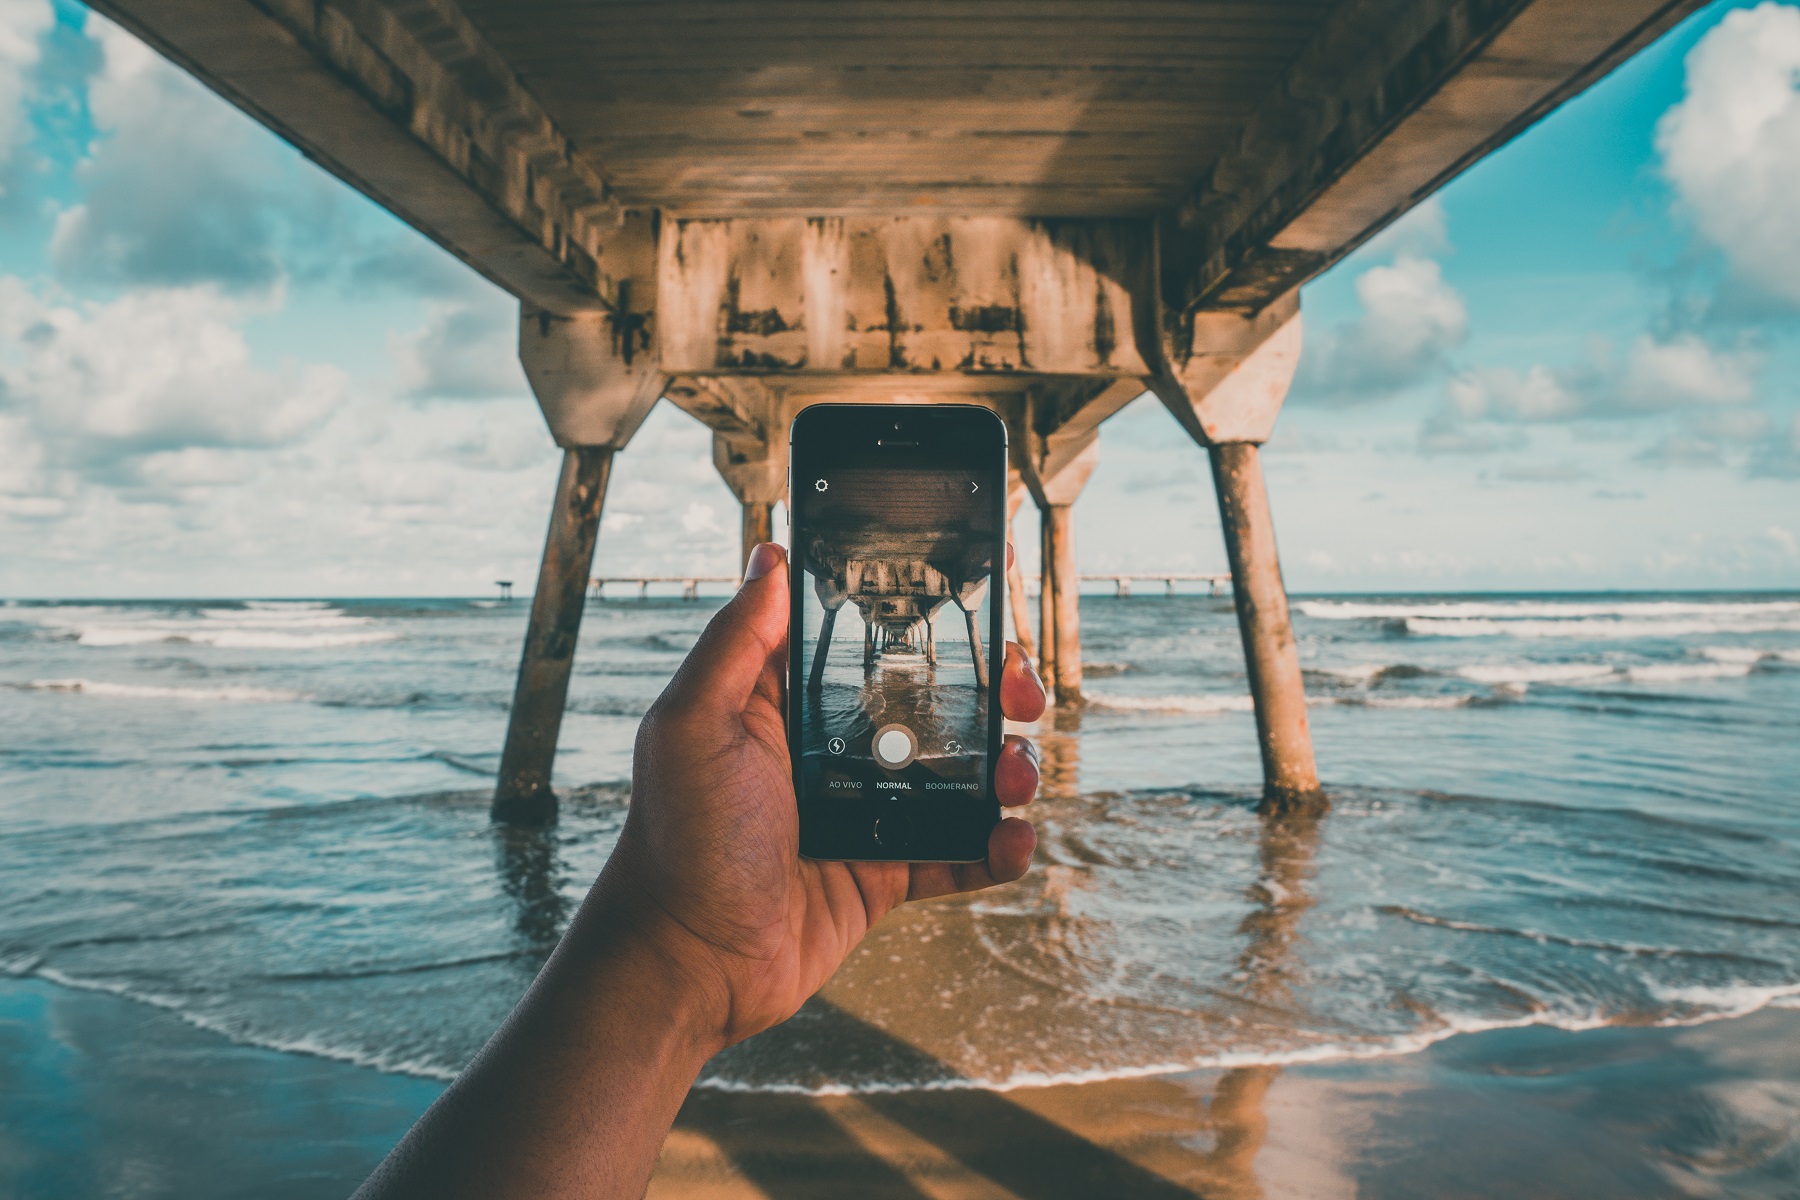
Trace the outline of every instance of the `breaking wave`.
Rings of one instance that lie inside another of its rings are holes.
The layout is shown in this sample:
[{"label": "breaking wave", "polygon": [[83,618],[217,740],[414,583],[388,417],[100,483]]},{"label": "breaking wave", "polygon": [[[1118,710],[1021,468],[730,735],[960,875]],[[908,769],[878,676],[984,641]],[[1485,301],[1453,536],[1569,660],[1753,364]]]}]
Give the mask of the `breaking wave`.
[{"label": "breaking wave", "polygon": [[394,640],[398,635],[394,630],[378,628],[373,618],[351,615],[325,602],[291,602],[251,601],[238,608],[210,607],[197,610],[158,611],[119,607],[73,606],[23,610],[33,619],[81,645],[102,648],[163,644],[206,646],[228,649],[300,650],[365,645]]},{"label": "breaking wave", "polygon": [[14,686],[26,689],[114,698],[253,703],[271,703],[303,700],[307,698],[301,693],[286,690],[249,687],[189,687],[131,684],[70,678],[34,680]]},{"label": "breaking wave", "polygon": [[1208,693],[1202,694],[1180,694],[1153,696],[1130,696],[1107,694],[1084,693],[1084,700],[1090,707],[1125,712],[1158,712],[1203,715],[1231,712],[1250,712],[1255,707],[1249,694]]},{"label": "breaking wave", "polygon": [[1463,620],[1481,618],[1509,620],[1529,618],[1570,619],[1607,618],[1662,618],[1697,616],[1732,616],[1757,618],[1779,616],[1800,620],[1800,601],[1628,601],[1606,602],[1566,601],[1461,601],[1382,603],[1306,600],[1296,602],[1295,608],[1308,617],[1325,620],[1394,619],[1418,618]]}]

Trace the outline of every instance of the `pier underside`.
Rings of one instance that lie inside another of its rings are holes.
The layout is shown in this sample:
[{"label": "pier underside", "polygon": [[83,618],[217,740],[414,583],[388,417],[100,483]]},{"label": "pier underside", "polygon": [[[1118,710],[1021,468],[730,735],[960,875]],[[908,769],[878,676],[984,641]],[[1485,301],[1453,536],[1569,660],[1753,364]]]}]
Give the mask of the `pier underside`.
[{"label": "pier underside", "polygon": [[[744,551],[769,536],[786,488],[786,428],[799,408],[819,400],[975,402],[996,410],[1008,426],[1015,486],[1039,506],[1043,588],[1035,648],[1060,704],[1081,702],[1074,503],[1097,458],[1100,425],[1129,402],[1153,393],[1212,459],[1271,799],[1288,803],[1318,792],[1304,700],[1256,447],[1270,436],[1300,352],[1299,288],[1455,176],[1700,6],[1700,0],[1120,0],[1102,5],[1065,0],[821,0],[507,3],[503,0],[97,0],[94,5],[521,301],[520,355],[551,431],[569,456],[544,558],[496,803],[497,817],[542,821],[554,813],[550,766],[611,454],[624,448],[650,408],[665,397],[714,431],[714,462],[744,507]],[[909,618],[936,593],[908,596]]]}]

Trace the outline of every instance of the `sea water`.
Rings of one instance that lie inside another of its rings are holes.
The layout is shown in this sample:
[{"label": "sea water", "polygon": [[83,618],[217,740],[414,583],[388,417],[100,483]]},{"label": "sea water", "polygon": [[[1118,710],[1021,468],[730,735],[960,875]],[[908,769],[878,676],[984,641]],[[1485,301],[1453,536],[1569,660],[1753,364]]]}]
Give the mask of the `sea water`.
[{"label": "sea water", "polygon": [[[1800,998],[1800,595],[1298,597],[1295,617],[1328,813],[1259,813],[1257,748],[1229,597],[1083,597],[1087,703],[1030,728],[1044,750],[1039,859],[1027,881],[977,896],[913,906],[887,919],[800,1017],[715,1059],[702,1082],[720,1088],[830,1091],[1027,1084],[1223,1065],[1400,1053],[1460,1031],[1539,1023],[1565,1027],[1702,1022]],[[549,833],[496,830],[485,813],[526,615],[524,602],[291,601],[0,605],[0,971],[133,998],[239,1041],[447,1078],[468,1060],[526,986],[612,846],[626,810],[633,729],[717,603],[606,601],[588,606],[557,766],[563,818]]]}]

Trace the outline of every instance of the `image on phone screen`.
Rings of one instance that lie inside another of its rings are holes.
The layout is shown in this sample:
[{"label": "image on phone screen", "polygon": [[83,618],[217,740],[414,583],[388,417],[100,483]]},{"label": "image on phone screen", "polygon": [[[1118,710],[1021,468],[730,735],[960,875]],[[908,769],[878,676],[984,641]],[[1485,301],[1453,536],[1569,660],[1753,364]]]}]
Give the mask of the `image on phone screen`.
[{"label": "image on phone screen", "polygon": [[998,666],[998,591],[1004,581],[1004,444],[995,419],[981,412],[994,444],[990,454],[972,454],[968,441],[946,448],[931,409],[923,411],[906,436],[871,441],[869,430],[846,434],[836,456],[795,450],[792,512],[797,586],[792,706],[803,818],[818,814],[847,829],[868,828],[871,854],[898,857],[978,857],[993,816],[990,769],[998,729],[992,685]]}]

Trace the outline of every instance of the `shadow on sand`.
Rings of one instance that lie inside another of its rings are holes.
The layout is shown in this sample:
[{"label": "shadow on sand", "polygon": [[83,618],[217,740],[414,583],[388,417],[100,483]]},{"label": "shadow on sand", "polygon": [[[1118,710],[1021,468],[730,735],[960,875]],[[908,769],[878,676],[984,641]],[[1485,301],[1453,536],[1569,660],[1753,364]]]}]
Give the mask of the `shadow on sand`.
[{"label": "shadow on sand", "polygon": [[[1254,1167],[1267,1130],[1264,1101],[1281,1068],[1257,1064],[1224,1072],[1204,1100],[1188,1084],[1152,1079],[998,1092],[977,1087],[829,1096],[694,1090],[676,1122],[676,1135],[700,1135],[730,1162],[706,1171],[719,1186],[733,1173],[771,1196],[913,1198],[947,1194],[988,1195],[997,1188],[1030,1200],[1076,1200],[1112,1195],[1143,1200],[1254,1200],[1264,1195]],[[1259,847],[1262,872],[1251,893],[1257,907],[1241,926],[1245,997],[1270,1005],[1288,1001],[1295,982],[1297,923],[1313,902],[1307,889],[1325,809],[1265,809]],[[944,1078],[944,1064],[841,1008],[815,998],[819,1039],[875,1046],[884,1060],[911,1066],[906,1078]],[[1060,715],[1042,734],[1045,793],[1077,786],[1076,714]],[[677,1166],[665,1152],[664,1169]]]}]

